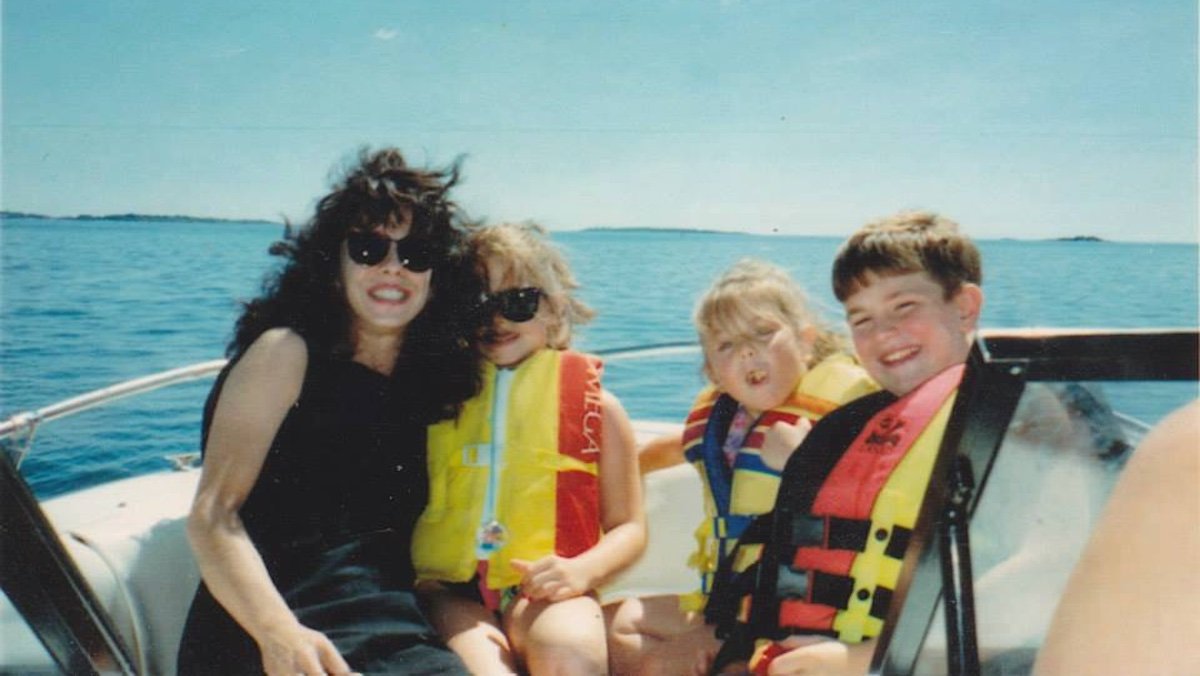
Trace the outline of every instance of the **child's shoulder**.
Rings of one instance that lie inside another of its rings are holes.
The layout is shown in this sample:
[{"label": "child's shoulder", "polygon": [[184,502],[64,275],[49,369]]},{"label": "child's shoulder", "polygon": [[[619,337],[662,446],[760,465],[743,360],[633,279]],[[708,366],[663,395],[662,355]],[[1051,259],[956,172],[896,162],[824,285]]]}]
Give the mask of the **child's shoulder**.
[{"label": "child's shoulder", "polygon": [[709,384],[703,387],[694,399],[692,409],[697,409],[709,406],[721,395],[721,391],[715,385]]},{"label": "child's shoulder", "polygon": [[880,386],[874,381],[854,356],[843,353],[836,353],[824,359],[807,372],[800,382],[800,390],[806,394],[839,404],[843,404],[863,396],[880,390]]}]

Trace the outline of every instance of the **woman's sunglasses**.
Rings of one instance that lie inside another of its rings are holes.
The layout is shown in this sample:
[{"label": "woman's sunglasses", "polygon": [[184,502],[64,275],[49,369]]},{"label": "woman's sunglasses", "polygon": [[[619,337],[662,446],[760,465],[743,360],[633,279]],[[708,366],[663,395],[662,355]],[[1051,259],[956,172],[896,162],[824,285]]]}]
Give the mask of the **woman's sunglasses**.
[{"label": "woman's sunglasses", "polygon": [[351,232],[346,238],[348,256],[354,263],[364,266],[378,265],[386,259],[391,245],[395,245],[397,258],[402,266],[414,272],[423,272],[433,267],[435,257],[428,244],[416,238],[408,237],[401,239],[393,239],[371,233]]},{"label": "woman's sunglasses", "polygon": [[518,323],[529,321],[536,315],[542,293],[542,289],[535,287],[521,287],[483,295],[482,310],[489,316],[497,312],[507,320]]}]

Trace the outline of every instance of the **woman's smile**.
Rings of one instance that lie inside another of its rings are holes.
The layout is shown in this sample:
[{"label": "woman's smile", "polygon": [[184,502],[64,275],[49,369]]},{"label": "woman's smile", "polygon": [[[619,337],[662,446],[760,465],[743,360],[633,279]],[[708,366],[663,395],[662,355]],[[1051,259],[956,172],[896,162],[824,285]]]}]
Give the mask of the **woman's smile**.
[{"label": "woman's smile", "polygon": [[395,284],[388,284],[384,283],[373,286],[368,289],[368,294],[373,301],[393,305],[399,305],[407,302],[411,294],[407,289]]}]

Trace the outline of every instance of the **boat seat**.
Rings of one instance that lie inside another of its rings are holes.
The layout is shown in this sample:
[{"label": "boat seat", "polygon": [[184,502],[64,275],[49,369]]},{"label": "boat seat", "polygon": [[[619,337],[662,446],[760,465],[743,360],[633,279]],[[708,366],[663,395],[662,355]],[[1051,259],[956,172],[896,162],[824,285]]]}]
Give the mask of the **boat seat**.
[{"label": "boat seat", "polygon": [[644,477],[644,500],[648,534],[646,550],[638,562],[622,573],[600,590],[602,602],[608,603],[629,597],[687,593],[699,588],[699,574],[687,565],[686,560],[696,548],[697,544],[694,534],[704,515],[702,487],[699,475],[695,468],[685,463],[647,473]]},{"label": "boat seat", "polygon": [[[185,520],[200,472],[194,470],[156,474],[124,480],[95,489],[98,493],[90,503],[91,515],[67,514],[52,500],[47,505],[47,514],[65,531],[64,539],[80,567],[123,638],[141,674],[173,674],[179,641],[189,605],[199,582],[199,574],[185,532]],[[63,522],[69,515],[72,525]]]},{"label": "boat seat", "polygon": [[185,516],[161,520],[145,531],[127,531],[109,528],[92,528],[70,533],[108,567],[112,590],[100,599],[109,612],[144,674],[171,674],[175,672],[175,658],[186,615],[200,577],[185,535]]}]

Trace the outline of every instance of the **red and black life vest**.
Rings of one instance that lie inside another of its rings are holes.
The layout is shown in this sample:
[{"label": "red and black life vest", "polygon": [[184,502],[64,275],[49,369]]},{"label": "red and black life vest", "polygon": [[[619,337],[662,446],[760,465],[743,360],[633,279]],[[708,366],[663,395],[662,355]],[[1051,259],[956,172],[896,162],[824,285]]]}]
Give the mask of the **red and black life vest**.
[{"label": "red and black life vest", "polygon": [[715,590],[706,616],[728,640],[721,659],[727,662],[748,657],[756,639],[778,639],[792,634],[827,635],[849,643],[875,637],[881,628],[926,488],[964,366],[958,365],[944,371],[901,399],[884,392],[862,398],[828,415],[812,432],[785,467],[774,512],[759,518],[741,537],[747,545],[756,540],[765,544],[761,562],[727,588]]}]

